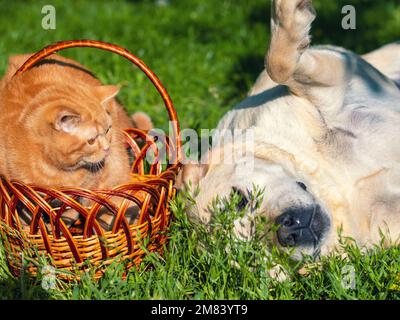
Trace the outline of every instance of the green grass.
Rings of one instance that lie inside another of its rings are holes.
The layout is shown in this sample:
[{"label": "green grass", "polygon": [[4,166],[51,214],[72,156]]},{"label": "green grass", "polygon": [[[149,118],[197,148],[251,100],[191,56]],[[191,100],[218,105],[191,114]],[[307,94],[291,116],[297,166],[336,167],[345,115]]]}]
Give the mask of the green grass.
[{"label": "green grass", "polygon": [[[49,1],[12,1],[0,0],[0,72],[4,72],[9,55],[36,51],[46,45],[59,40],[87,38],[112,42],[125,47],[145,61],[167,87],[176,107],[183,128],[214,128],[224,113],[243,98],[263,67],[263,59],[268,43],[269,0],[229,1],[199,0],[171,1],[169,6],[156,6],[154,1],[67,1],[51,0],[57,11],[57,30],[46,31],[41,28],[41,8]],[[104,279],[97,284],[88,277],[79,284],[63,285],[62,289],[46,291],[41,288],[41,279],[13,278],[7,270],[2,247],[0,251],[0,298],[51,299],[220,299],[400,299],[400,248],[382,250],[378,248],[368,254],[361,254],[359,249],[350,244],[344,245],[348,258],[344,260],[338,256],[324,258],[319,267],[311,270],[308,276],[300,276],[297,271],[300,266],[292,262],[283,254],[273,251],[271,261],[265,261],[265,242],[255,241],[244,243],[236,240],[229,230],[233,220],[225,213],[221,213],[214,229],[210,231],[188,221],[184,209],[186,201],[182,195],[173,203],[175,220],[171,226],[170,239],[165,256],[150,255],[139,270],[131,270],[126,281],[121,280],[122,266],[118,265],[109,268]],[[383,44],[400,39],[400,7],[396,0],[379,1],[367,0],[332,1],[318,0],[314,3],[319,13],[313,32],[315,44],[333,43],[363,53]],[[88,66],[106,83],[118,83],[124,86],[120,98],[129,111],[143,110],[152,115],[156,127],[167,128],[167,116],[160,98],[145,77],[120,57],[90,49],[70,49],[64,54]],[[343,4],[355,4],[357,11],[357,30],[345,31],[340,29],[340,10]],[[268,277],[268,270],[272,263],[281,263],[290,275],[290,280],[280,283]],[[350,265],[355,269],[355,289],[345,290],[341,284],[343,268]],[[145,269],[150,263],[155,267]]]},{"label": "green grass", "polygon": [[[119,263],[111,265],[107,270],[105,276],[97,284],[90,275],[84,276],[81,283],[61,284],[54,290],[46,290],[42,289],[43,274],[34,280],[26,275],[19,280],[10,276],[1,260],[0,267],[0,299],[164,299],[400,299],[400,248],[382,250],[378,247],[365,254],[350,242],[341,246],[348,258],[337,255],[323,258],[318,264],[312,264],[308,275],[299,275],[298,270],[304,263],[290,261],[287,254],[281,253],[268,245],[268,241],[260,241],[265,235],[264,228],[259,228],[255,239],[249,242],[239,241],[232,232],[233,222],[240,214],[235,213],[239,198],[227,202],[228,209],[224,211],[216,209],[216,218],[210,231],[202,225],[189,222],[184,208],[191,202],[185,194],[180,194],[173,202],[174,219],[170,232],[170,240],[166,247],[166,254],[162,257],[157,254],[149,254],[138,270],[132,268],[128,273],[126,280],[122,280],[123,265]],[[289,278],[281,283],[269,276],[268,269],[277,264],[283,265]],[[343,276],[347,267],[354,270],[354,287],[346,287],[347,280]],[[266,257],[266,249],[272,253]],[[260,221],[259,226],[264,226],[265,222]],[[39,265],[44,266],[44,259]]]}]

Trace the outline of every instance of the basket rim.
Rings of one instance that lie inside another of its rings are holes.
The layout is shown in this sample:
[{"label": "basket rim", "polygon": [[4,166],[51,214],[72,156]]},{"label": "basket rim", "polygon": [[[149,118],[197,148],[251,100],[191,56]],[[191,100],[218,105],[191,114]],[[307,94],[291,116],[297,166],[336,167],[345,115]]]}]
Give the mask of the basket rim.
[{"label": "basket rim", "polygon": [[[45,47],[34,54],[16,71],[12,78],[18,77],[33,67],[41,60],[61,50],[77,47],[89,47],[103,50],[118,54],[137,66],[147,77],[162,97],[173,131],[173,138],[165,136],[165,142],[169,151],[168,156],[169,162],[164,171],[156,153],[157,163],[151,165],[149,174],[145,174],[143,168],[143,155],[150,148],[156,148],[155,140],[147,141],[148,133],[135,128],[128,128],[124,130],[128,143],[135,153],[135,160],[132,169],[136,169],[136,173],[131,172],[132,178],[131,182],[108,189],[99,190],[76,187],[47,187],[32,183],[25,183],[19,180],[9,179],[0,173],[0,232],[5,232],[8,237],[12,237],[8,229],[19,232],[28,239],[37,239],[45,249],[48,255],[53,256],[52,246],[54,241],[63,241],[68,244],[70,252],[77,263],[82,262],[81,252],[75,241],[97,239],[102,259],[112,258],[100,239],[106,236],[123,235],[126,240],[124,247],[128,255],[135,254],[132,230],[136,229],[147,228],[147,236],[153,237],[159,246],[167,237],[166,233],[171,217],[169,202],[176,192],[173,185],[177,175],[182,165],[182,142],[180,138],[180,126],[176,110],[167,91],[155,73],[140,59],[124,48],[114,44],[100,41],[83,39],[62,41],[54,43]],[[124,199],[117,211],[111,210],[115,216],[115,221],[112,230],[103,230],[95,219],[100,206],[111,206],[110,198],[114,196],[119,196],[127,199],[142,198],[137,204],[140,210],[138,220],[132,224],[128,223],[124,215],[127,206]],[[75,234],[61,221],[61,216],[68,205],[86,218],[83,235]],[[17,204],[19,200],[32,214],[32,220],[29,230],[22,228],[18,218],[14,221],[13,215],[18,214]],[[91,199],[96,199],[90,210],[75,205],[74,201],[82,196]],[[48,214],[50,218],[52,233],[48,233],[42,218],[42,212]],[[57,213],[47,201],[58,199],[62,201]],[[132,134],[136,137],[146,138],[146,144],[141,149],[135,142]],[[13,250],[20,250],[24,246],[16,244]],[[5,231],[2,227],[3,223],[8,227]],[[139,196],[134,192],[144,192]],[[35,245],[31,240],[29,246]],[[136,166],[138,158],[140,163]],[[153,213],[149,213],[150,207]]]},{"label": "basket rim", "polygon": [[165,87],[161,82],[157,75],[139,58],[126,49],[113,43],[96,40],[84,39],[78,40],[69,40],[59,41],[52,44],[48,45],[35,53],[16,71],[13,77],[17,77],[32,68],[40,61],[51,55],[63,50],[71,48],[83,47],[99,49],[117,54],[123,57],[139,68],[147,77],[152,83],[157,90],[164,102],[171,124],[172,122],[173,136],[172,143],[175,150],[176,151],[172,158],[172,163],[175,164],[180,163],[182,159],[182,142],[180,139],[180,126],[177,113],[171,98]]}]

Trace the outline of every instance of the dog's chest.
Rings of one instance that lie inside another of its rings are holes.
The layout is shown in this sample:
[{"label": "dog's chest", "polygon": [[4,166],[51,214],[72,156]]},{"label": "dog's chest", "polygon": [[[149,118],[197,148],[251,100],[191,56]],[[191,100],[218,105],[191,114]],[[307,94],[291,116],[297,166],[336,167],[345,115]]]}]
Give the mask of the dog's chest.
[{"label": "dog's chest", "polygon": [[[260,105],[250,106],[242,103],[245,107],[234,109],[227,113],[220,122],[218,129],[240,130],[238,131],[253,130],[254,140],[273,145],[295,156],[303,162],[312,163],[314,162],[330,171],[329,167],[346,173],[346,179],[354,180],[382,167],[382,163],[371,160],[377,157],[376,153],[388,154],[383,138],[374,134],[373,139],[381,139],[377,141],[371,139],[367,128],[361,128],[361,132],[354,129],[351,118],[353,113],[344,114],[329,128],[309,106],[303,105],[296,99],[289,96],[284,96]],[[364,121],[379,121],[371,115],[372,118],[365,117]],[[380,146],[371,145],[371,143],[376,144]]]},{"label": "dog's chest", "polygon": [[244,106],[229,111],[221,120],[218,127],[219,131],[226,130],[231,130],[234,135],[235,131],[241,134],[249,130],[254,136],[254,140],[278,146],[278,147],[291,153],[303,152],[307,150],[316,150],[316,144],[313,136],[313,132],[319,131],[319,123],[312,116],[308,121],[304,115],[304,112],[300,112],[302,105],[296,105],[296,101],[289,96],[282,96],[273,101],[258,105],[252,106],[252,97],[244,101],[240,106]]}]

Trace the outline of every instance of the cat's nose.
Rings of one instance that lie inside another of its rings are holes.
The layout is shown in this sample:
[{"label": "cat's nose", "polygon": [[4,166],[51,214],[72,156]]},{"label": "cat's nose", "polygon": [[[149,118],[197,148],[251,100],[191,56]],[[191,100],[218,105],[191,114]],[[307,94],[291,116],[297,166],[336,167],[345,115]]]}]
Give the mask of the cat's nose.
[{"label": "cat's nose", "polygon": [[103,148],[104,152],[108,154],[110,150],[110,146],[104,146]]}]

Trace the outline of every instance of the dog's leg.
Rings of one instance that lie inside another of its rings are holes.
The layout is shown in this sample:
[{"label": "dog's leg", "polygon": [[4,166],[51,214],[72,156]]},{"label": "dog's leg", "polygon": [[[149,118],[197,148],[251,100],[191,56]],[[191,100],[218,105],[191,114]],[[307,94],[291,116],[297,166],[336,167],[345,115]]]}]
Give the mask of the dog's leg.
[{"label": "dog's leg", "polygon": [[381,72],[396,83],[400,87],[400,42],[396,42],[384,46],[374,51],[364,55],[361,57],[363,58]]},{"label": "dog's leg", "polygon": [[271,79],[277,83],[287,85],[294,95],[306,98],[318,107],[325,119],[330,117],[334,118],[335,113],[342,105],[344,94],[348,81],[347,57],[345,53],[325,49],[309,48],[311,40],[309,33],[312,23],[316,16],[310,0],[274,0],[272,4],[271,39],[269,50],[266,57],[266,68]]},{"label": "dog's leg", "polygon": [[268,74],[268,72],[264,69],[260,74],[256,80],[256,81],[248,93],[248,96],[253,96],[259,94],[276,86],[277,86],[277,83],[276,83],[272,80]]}]

